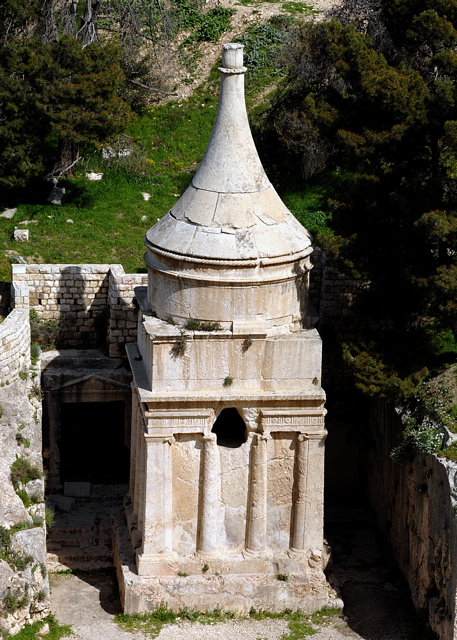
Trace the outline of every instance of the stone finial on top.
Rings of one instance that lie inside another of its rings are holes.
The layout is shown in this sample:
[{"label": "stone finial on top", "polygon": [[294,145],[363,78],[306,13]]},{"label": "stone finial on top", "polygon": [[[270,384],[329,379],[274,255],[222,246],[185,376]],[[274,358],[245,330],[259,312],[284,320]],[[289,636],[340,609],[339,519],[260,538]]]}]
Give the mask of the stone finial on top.
[{"label": "stone finial on top", "polygon": [[223,73],[245,73],[246,69],[243,65],[243,53],[244,45],[237,43],[228,43],[223,45],[222,52],[222,66],[218,69]]}]

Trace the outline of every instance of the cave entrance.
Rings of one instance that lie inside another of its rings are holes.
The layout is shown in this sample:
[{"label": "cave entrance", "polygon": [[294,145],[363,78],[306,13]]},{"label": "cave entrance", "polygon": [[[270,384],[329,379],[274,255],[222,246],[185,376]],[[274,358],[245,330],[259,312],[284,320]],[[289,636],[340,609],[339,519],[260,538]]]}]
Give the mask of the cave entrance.
[{"label": "cave entrance", "polygon": [[129,451],[125,442],[125,431],[126,409],[124,401],[105,401],[103,402],[61,402],[60,407],[60,437],[57,443],[60,454],[60,482],[90,482],[94,484],[124,484],[129,482]]},{"label": "cave entrance", "polygon": [[237,448],[246,442],[246,425],[236,408],[225,408],[220,414],[213,425],[212,432],[216,434],[217,438],[217,444],[224,447],[231,448]]}]

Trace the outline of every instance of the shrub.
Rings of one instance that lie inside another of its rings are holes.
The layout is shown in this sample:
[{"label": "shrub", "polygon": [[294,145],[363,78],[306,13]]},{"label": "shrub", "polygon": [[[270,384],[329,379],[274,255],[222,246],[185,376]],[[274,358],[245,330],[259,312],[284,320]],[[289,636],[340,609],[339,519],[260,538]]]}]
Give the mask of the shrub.
[{"label": "shrub", "polygon": [[29,460],[22,458],[17,458],[10,467],[12,484],[17,488],[20,482],[26,484],[31,481],[42,477],[42,471],[37,466],[32,464]]},{"label": "shrub", "polygon": [[40,320],[38,319],[31,322],[31,342],[44,347],[53,347],[57,341],[60,329],[59,325],[56,320],[52,319],[46,320]]},{"label": "shrub", "polygon": [[221,7],[216,7],[203,14],[197,15],[197,19],[194,24],[196,27],[195,31],[188,37],[184,44],[189,44],[195,42],[202,42],[215,41],[219,40],[223,33],[230,29],[231,23],[231,18],[234,13],[234,9]]},{"label": "shrub", "polygon": [[32,343],[30,348],[30,352],[31,360],[32,365],[36,365],[40,357],[41,351],[41,349],[38,344],[34,343]]}]

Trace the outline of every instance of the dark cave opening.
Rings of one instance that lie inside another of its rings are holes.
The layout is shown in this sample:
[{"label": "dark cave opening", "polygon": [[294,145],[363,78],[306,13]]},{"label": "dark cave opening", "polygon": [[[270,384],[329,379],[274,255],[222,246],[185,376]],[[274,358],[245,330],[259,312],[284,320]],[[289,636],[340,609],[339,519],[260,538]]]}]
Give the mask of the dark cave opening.
[{"label": "dark cave opening", "polygon": [[60,456],[60,482],[73,481],[79,481],[90,482],[94,484],[120,484],[127,483],[129,478],[129,451],[125,444],[125,401],[112,401],[110,402],[65,402],[60,404],[60,437],[58,441]]}]

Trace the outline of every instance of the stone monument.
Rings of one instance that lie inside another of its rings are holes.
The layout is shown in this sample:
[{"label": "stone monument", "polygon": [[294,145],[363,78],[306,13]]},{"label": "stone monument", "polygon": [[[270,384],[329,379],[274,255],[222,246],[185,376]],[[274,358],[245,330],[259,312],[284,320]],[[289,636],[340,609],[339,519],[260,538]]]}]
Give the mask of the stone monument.
[{"label": "stone monument", "polygon": [[133,374],[130,504],[127,519],[137,567],[120,566],[121,590],[126,612],[148,611],[162,604],[177,609],[185,606],[201,610],[220,608],[248,612],[251,607],[278,612],[286,608],[313,611],[328,603],[331,593],[323,572],[324,393],[321,387],[321,340],[313,325],[315,318],[308,302],[311,237],[284,205],[264,172],[250,132],[244,98],[243,45],[227,44],[223,47],[219,104],[212,135],[200,167],[177,204],[146,233],[147,294],[137,295],[140,303],[138,342],[126,345]]}]

